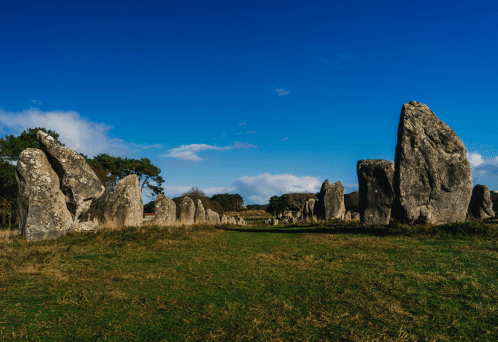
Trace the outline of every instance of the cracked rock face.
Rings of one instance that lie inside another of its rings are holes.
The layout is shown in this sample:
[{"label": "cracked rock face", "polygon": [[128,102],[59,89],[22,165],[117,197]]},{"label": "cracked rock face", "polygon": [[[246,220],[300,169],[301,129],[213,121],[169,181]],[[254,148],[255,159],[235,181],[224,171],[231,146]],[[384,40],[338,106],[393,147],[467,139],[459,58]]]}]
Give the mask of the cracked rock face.
[{"label": "cracked rock face", "polygon": [[472,170],[467,159],[467,151],[463,143],[454,131],[437,117],[425,104],[413,101],[403,104],[398,128],[395,161],[394,185],[395,199],[392,216],[401,222],[412,223],[417,222],[439,224],[465,221],[473,187],[472,178]]},{"label": "cracked rock face", "polygon": [[386,160],[360,160],[357,164],[357,173],[359,185],[359,204],[360,222],[367,224],[378,224],[385,225],[389,224],[391,213],[392,204],[394,199],[393,181],[394,169],[394,164]]},{"label": "cracked rock face", "polygon": [[[206,221],[211,224],[219,224],[220,222],[220,217],[218,213],[211,210],[212,209],[207,209],[206,212]],[[227,219],[227,224],[228,222],[228,217]]]},{"label": "cracked rock face", "polygon": [[132,174],[121,179],[109,196],[104,212],[104,217],[107,222],[115,222],[119,225],[122,224],[126,226],[140,226],[143,222],[143,202],[139,185],[138,177],[136,174]]},{"label": "cracked rock face", "polygon": [[44,151],[52,167],[57,174],[60,180],[60,188],[65,196],[65,201],[70,212],[73,218],[74,225],[77,226],[83,214],[88,211],[92,202],[98,198],[104,193],[105,189],[100,181],[84,158],[70,148],[63,147],[51,136],[42,131],[38,131],[36,136],[40,144],[40,148]]},{"label": "cracked rock face", "polygon": [[489,188],[487,186],[478,184],[473,189],[470,203],[469,208],[472,214],[475,218],[486,219],[484,218],[494,217],[495,213],[493,209],[493,203],[491,199]]},{"label": "cracked rock face", "polygon": [[25,237],[27,241],[37,241],[57,237],[66,234],[73,224],[73,219],[66,205],[65,196],[60,188],[60,181],[58,175],[52,168],[44,152],[39,149],[27,148],[20,153],[15,175],[19,186],[18,207],[19,205],[19,226],[21,235]]},{"label": "cracked rock face", "polygon": [[195,210],[196,210],[194,202],[192,199],[186,196],[181,201],[179,207],[179,220],[181,223],[189,225],[194,223],[195,215]]},{"label": "cracked rock face", "polygon": [[315,211],[319,213],[320,217],[325,220],[334,219],[344,219],[345,212],[344,197],[344,188],[339,180],[331,185],[328,178],[322,185],[318,201],[319,210]]},{"label": "cracked rock face", "polygon": [[155,202],[154,217],[150,222],[157,223],[170,223],[176,221],[176,204],[173,200],[162,194],[159,194],[157,197]]}]

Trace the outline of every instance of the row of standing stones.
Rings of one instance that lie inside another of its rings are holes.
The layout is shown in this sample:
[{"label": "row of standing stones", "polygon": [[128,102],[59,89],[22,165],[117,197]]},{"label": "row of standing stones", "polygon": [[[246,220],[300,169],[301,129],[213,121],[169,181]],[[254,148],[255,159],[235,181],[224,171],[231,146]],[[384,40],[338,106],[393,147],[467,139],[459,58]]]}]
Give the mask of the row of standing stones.
[{"label": "row of standing stones", "polygon": [[[44,240],[64,235],[69,231],[97,231],[98,221],[81,222],[81,218],[88,210],[92,202],[99,198],[105,191],[104,187],[84,158],[70,148],[61,147],[51,136],[39,130],[36,135],[42,149],[27,148],[20,153],[15,175],[19,186],[18,206],[20,234],[28,241]],[[137,175],[133,174],[121,179],[107,200],[104,215],[106,221],[131,226],[140,226],[143,222],[143,203]],[[178,221],[182,224],[205,223],[217,224],[221,223],[245,225],[247,223],[241,218],[237,219],[216,213],[209,209],[205,211],[200,201],[196,207],[192,199],[185,197],[179,205],[178,216],[175,202],[161,194],[156,199],[154,223],[168,223]]]},{"label": "row of standing stones", "polygon": [[[472,170],[467,158],[467,151],[463,143],[454,131],[437,117],[425,104],[413,101],[403,104],[398,129],[394,163],[386,160],[373,159],[357,161],[357,173],[359,185],[359,218],[361,223],[388,225],[391,218],[406,224],[422,223],[439,224],[462,222],[466,220],[470,214],[476,218],[483,219],[495,216],[489,188],[479,184],[473,188]],[[323,183],[318,199],[312,199],[306,202],[300,221],[337,219],[357,220],[358,213],[345,210],[344,197],[344,189],[340,181],[332,184],[327,180]],[[277,225],[278,220],[264,220],[265,224]],[[298,221],[295,217],[288,222]]]},{"label": "row of standing stones", "polygon": [[[391,218],[409,224],[421,222],[435,224],[461,222],[465,221],[469,211],[477,218],[494,217],[489,189],[482,185],[472,186],[472,171],[467,158],[467,151],[463,143],[452,129],[443,122],[424,104],[412,101],[403,105],[398,128],[395,163],[383,160],[360,160],[357,165],[359,185],[359,211],[360,221],[367,224],[388,224]],[[105,189],[84,158],[71,149],[63,147],[43,131],[38,131],[37,136],[41,149],[28,148],[21,152],[16,169],[16,176],[19,186],[18,200],[20,233],[29,241],[43,240],[63,235],[71,230],[82,231],[93,231],[99,228],[97,222],[81,222],[82,215],[87,212],[92,202],[101,196]],[[104,214],[106,221],[121,223],[125,225],[141,225],[143,221],[143,205],[137,175],[130,175],[121,180],[109,197]],[[197,222],[215,223],[234,223],[234,218],[219,215],[209,209],[205,211],[200,202],[196,207],[188,196],[181,201],[177,212],[175,202],[163,195],[159,195],[156,201],[154,223],[179,221],[188,225]],[[323,183],[318,199],[307,201],[304,213],[304,219],[349,219],[344,202],[344,189],[340,181],[332,184],[327,180]],[[358,218],[356,213],[350,213],[352,219]],[[235,224],[245,224],[242,218]]]}]

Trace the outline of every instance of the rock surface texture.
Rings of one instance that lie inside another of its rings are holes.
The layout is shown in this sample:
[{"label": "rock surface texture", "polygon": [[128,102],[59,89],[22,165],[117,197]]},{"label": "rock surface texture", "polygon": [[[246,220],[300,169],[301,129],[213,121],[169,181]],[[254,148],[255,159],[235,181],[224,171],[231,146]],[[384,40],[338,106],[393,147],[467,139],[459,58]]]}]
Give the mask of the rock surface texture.
[{"label": "rock surface texture", "polygon": [[392,216],[398,220],[407,223],[421,222],[439,224],[465,221],[472,192],[472,170],[467,159],[467,151],[463,143],[454,131],[437,117],[425,104],[412,101],[403,105],[398,128],[395,158],[395,170],[393,183],[394,187],[395,199]]},{"label": "rock surface texture", "polygon": [[36,136],[40,144],[40,148],[44,151],[50,164],[59,177],[60,183],[60,188],[64,194],[67,207],[72,215],[74,226],[76,230],[86,230],[76,228],[83,214],[87,212],[92,202],[99,198],[105,191],[104,187],[89,165],[83,157],[70,148],[66,148],[62,146],[51,136],[42,131],[38,131]]},{"label": "rock surface texture", "polygon": [[331,185],[328,178],[322,185],[319,195],[317,210],[315,211],[321,219],[327,220],[332,219],[343,219],[345,214],[344,195],[344,188],[339,180]]},{"label": "rock surface texture", "polygon": [[487,186],[478,184],[474,188],[472,194],[470,203],[469,208],[472,214],[475,218],[486,219],[484,218],[494,217],[495,213],[493,209],[493,202],[491,201],[489,188]]},{"label": "rock surface texture", "polygon": [[490,198],[493,204],[493,211],[495,212],[495,216],[497,212],[498,214],[498,191],[491,191],[490,196]]},{"label": "rock surface texture", "polygon": [[150,221],[153,223],[166,223],[168,224],[176,221],[176,204],[173,200],[162,194],[159,194],[156,199],[155,203],[154,214],[155,212],[154,218]]},{"label": "rock surface texture", "polygon": [[345,210],[348,211],[352,211],[359,212],[359,193],[360,192],[356,191],[349,194],[345,194],[344,197]]},{"label": "rock surface texture", "polygon": [[185,196],[181,201],[179,205],[179,219],[180,223],[184,224],[189,225],[194,223],[195,215],[195,210],[196,210],[194,202],[191,198]]},{"label": "rock surface texture", "polygon": [[207,209],[206,212],[206,221],[210,223],[211,224],[219,224],[220,222],[220,217],[218,213],[211,210],[212,209]]},{"label": "rock surface texture", "polygon": [[104,210],[104,217],[107,222],[114,222],[119,225],[132,226],[140,226],[143,222],[143,202],[139,185],[138,177],[136,174],[132,174],[121,179],[114,189],[110,194]]},{"label": "rock surface texture", "polygon": [[378,224],[385,225],[389,224],[394,196],[393,186],[394,166],[392,162],[385,160],[371,159],[373,160],[360,160],[357,164],[357,173],[359,185],[359,204],[360,222],[367,224]]},{"label": "rock surface texture", "polygon": [[200,199],[198,199],[197,207],[195,213],[195,218],[194,216],[195,223],[202,223],[206,221],[205,216],[205,212],[204,208]]},{"label": "rock surface texture", "polygon": [[18,201],[19,225],[20,233],[28,241],[34,241],[43,240],[60,236],[66,234],[73,224],[73,219],[71,214],[66,205],[66,199],[64,194],[60,188],[60,180],[57,174],[52,168],[44,152],[39,149],[27,148],[20,153],[16,168],[15,176],[18,183],[19,190]]}]

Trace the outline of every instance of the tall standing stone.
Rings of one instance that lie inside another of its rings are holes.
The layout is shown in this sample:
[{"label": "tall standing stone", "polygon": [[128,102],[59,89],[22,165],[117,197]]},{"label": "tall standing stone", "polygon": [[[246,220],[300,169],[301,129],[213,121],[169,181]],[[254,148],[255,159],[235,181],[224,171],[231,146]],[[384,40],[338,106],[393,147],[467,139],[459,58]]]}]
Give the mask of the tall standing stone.
[{"label": "tall standing stone", "polygon": [[20,153],[16,168],[15,176],[19,186],[18,202],[19,226],[21,235],[25,237],[27,241],[34,241],[43,240],[60,236],[66,234],[73,224],[73,219],[66,205],[66,201],[65,196],[60,188],[60,181],[58,175],[52,168],[45,154],[42,150],[31,148],[27,148]]},{"label": "tall standing stone", "polygon": [[425,104],[412,101],[403,105],[398,128],[395,158],[395,171],[393,180],[395,199],[392,216],[398,220],[409,223],[420,222],[439,224],[465,221],[473,187],[472,180],[472,170],[467,159],[467,151],[463,143],[454,131],[437,117]]},{"label": "tall standing stone", "polygon": [[162,194],[159,194],[157,197],[155,202],[154,217],[151,221],[151,223],[170,223],[175,222],[176,218],[176,204],[173,200]]},{"label": "tall standing stone", "polygon": [[472,194],[470,203],[469,208],[472,214],[475,218],[486,219],[484,218],[494,217],[495,213],[493,209],[493,204],[490,198],[490,192],[488,186],[478,184],[474,188]]},{"label": "tall standing stone", "polygon": [[194,201],[190,198],[186,196],[184,197],[183,197],[179,205],[179,221],[183,224],[190,225],[194,223],[195,215],[195,206]]},{"label": "tall standing stone", "polygon": [[110,194],[104,210],[104,217],[107,222],[114,222],[119,225],[132,226],[140,226],[143,222],[143,202],[139,185],[138,177],[136,174],[132,174],[121,179],[114,189]]},{"label": "tall standing stone", "polygon": [[205,217],[205,212],[204,208],[200,199],[198,199],[198,202],[197,207],[195,213],[195,223],[201,223],[205,222],[206,218]]},{"label": "tall standing stone", "polygon": [[345,210],[348,211],[355,212],[359,212],[359,191],[355,191],[348,194],[345,194],[344,196]]},{"label": "tall standing stone", "polygon": [[211,210],[212,209],[207,209],[206,212],[206,220],[211,224],[219,224],[220,222],[220,218],[218,213]]},{"label": "tall standing stone", "polygon": [[319,196],[319,200],[318,204],[319,208],[317,211],[322,219],[326,220],[333,219],[343,219],[345,214],[344,195],[344,188],[339,180],[331,185],[328,179],[322,184],[321,190]]},{"label": "tall standing stone", "polygon": [[101,182],[83,157],[70,148],[63,147],[51,136],[40,130],[35,134],[40,144],[40,148],[44,151],[50,164],[59,177],[60,183],[60,188],[64,194],[67,206],[73,218],[73,227],[78,225],[83,214],[87,212],[92,202],[98,198],[104,193],[105,189]]},{"label": "tall standing stone", "polygon": [[393,186],[394,164],[386,160],[359,160],[357,164],[357,173],[359,185],[359,204],[360,222],[367,224],[378,224],[385,225],[389,224],[394,196]]}]

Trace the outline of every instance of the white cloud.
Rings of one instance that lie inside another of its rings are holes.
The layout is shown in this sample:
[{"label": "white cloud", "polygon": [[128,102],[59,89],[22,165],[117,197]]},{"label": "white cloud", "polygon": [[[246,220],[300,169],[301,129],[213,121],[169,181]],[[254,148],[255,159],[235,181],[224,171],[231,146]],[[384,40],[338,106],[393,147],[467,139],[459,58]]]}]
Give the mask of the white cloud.
[{"label": "white cloud", "polygon": [[40,104],[42,103],[37,100],[33,99],[29,101],[33,103],[35,104],[40,105],[42,105]]},{"label": "white cloud", "polygon": [[289,91],[284,91],[284,88],[276,88],[276,93],[277,91],[278,96],[284,96],[289,94],[291,92]]},{"label": "white cloud", "polygon": [[481,155],[477,153],[469,153],[467,158],[469,162],[472,167],[476,167],[479,166],[484,163],[484,161]]},{"label": "white cloud", "polygon": [[289,138],[287,137],[284,138],[278,141],[285,141]]},{"label": "white cloud", "polygon": [[243,132],[237,133],[237,135],[248,134],[256,134],[256,132],[254,131],[246,131],[248,132]]},{"label": "white cloud", "polygon": [[306,176],[298,177],[290,174],[274,175],[267,173],[252,177],[241,177],[232,182],[233,193],[239,193],[243,198],[252,202],[252,203],[267,204],[270,197],[277,195],[278,196],[288,193],[308,191],[314,193],[319,191],[322,183],[316,177]]},{"label": "white cloud", "polygon": [[169,157],[181,159],[185,160],[198,161],[202,159],[195,153],[207,150],[225,150],[238,149],[255,148],[259,146],[251,144],[235,141],[233,146],[229,146],[221,147],[204,144],[199,144],[183,145],[179,147],[168,150],[168,154],[159,155],[159,157]]},{"label": "white cloud", "polygon": [[239,123],[238,126],[248,125],[247,124],[246,122],[245,122],[241,123]]},{"label": "white cloud", "polygon": [[0,109],[0,133],[5,134],[7,129],[9,134],[15,135],[19,135],[28,128],[42,127],[54,131],[59,134],[59,140],[68,147],[91,158],[101,153],[107,153],[114,156],[127,156],[131,154],[132,150],[139,149],[158,148],[163,146],[158,144],[154,145],[140,145],[133,143],[129,143],[121,139],[108,137],[108,131],[114,127],[103,123],[97,123],[93,122],[74,111],[42,111],[36,108],[32,108],[19,112],[8,112]]}]

